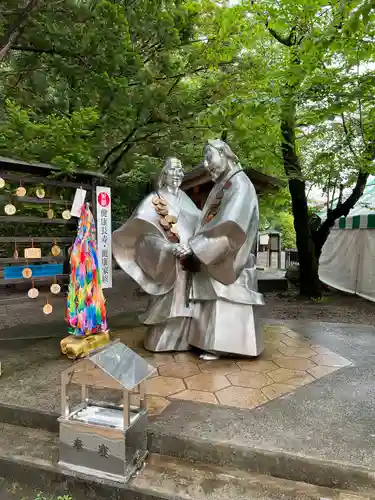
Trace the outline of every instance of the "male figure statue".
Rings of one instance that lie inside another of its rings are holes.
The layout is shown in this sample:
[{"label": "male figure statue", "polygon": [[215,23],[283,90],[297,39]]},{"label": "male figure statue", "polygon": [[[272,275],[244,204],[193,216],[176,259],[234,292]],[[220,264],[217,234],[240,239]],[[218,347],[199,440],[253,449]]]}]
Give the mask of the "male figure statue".
[{"label": "male figure statue", "polygon": [[208,141],[204,151],[204,165],[215,183],[202,211],[202,216],[194,235],[190,238],[188,244],[179,244],[175,252],[187,269],[194,271],[190,293],[190,300],[194,302],[194,312],[195,324],[189,335],[189,344],[215,356],[201,356],[205,359],[213,359],[223,353],[247,356],[258,356],[264,348],[261,328],[257,318],[257,311],[264,303],[263,295],[257,292],[257,280],[255,256],[258,235],[259,215],[257,196],[253,185],[241,167],[236,156],[225,142],[218,140]]}]

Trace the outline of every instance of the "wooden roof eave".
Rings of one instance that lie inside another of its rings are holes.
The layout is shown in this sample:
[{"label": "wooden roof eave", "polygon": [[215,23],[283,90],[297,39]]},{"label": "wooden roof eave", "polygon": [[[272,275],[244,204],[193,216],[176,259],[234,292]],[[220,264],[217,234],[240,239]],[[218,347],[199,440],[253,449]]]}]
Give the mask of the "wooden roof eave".
[{"label": "wooden roof eave", "polygon": [[53,165],[35,162],[28,162],[12,158],[0,156],[0,170],[5,171],[7,170],[26,174],[47,175],[53,174],[57,177],[67,175],[71,177],[84,180],[89,178],[104,179],[107,177],[103,173],[83,170],[76,170],[71,172],[64,172],[58,167]]},{"label": "wooden roof eave", "polygon": [[[279,188],[284,186],[284,182],[276,178],[260,172],[254,169],[245,170],[251,180],[255,183],[262,186],[264,192],[276,192]],[[182,183],[181,188],[185,190],[205,184],[211,182],[211,178],[208,173],[203,166],[200,166],[195,169],[185,174],[184,179]]]}]

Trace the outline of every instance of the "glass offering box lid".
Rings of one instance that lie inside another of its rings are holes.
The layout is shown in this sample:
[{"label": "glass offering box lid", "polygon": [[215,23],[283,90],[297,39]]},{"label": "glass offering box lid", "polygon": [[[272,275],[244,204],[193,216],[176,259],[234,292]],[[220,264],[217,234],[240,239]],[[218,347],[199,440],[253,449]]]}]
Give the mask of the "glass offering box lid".
[{"label": "glass offering box lid", "polygon": [[156,372],[156,368],[146,362],[142,357],[120,342],[113,342],[90,356],[78,362],[66,370],[69,377],[69,382],[92,386],[116,388],[122,390],[132,391],[140,384]]},{"label": "glass offering box lid", "polygon": [[[74,413],[71,417],[71,419],[81,422],[117,429],[124,430],[124,420],[122,411],[119,409],[102,407],[94,405],[89,405]],[[130,426],[134,423],[139,414],[137,413],[130,412]]]}]

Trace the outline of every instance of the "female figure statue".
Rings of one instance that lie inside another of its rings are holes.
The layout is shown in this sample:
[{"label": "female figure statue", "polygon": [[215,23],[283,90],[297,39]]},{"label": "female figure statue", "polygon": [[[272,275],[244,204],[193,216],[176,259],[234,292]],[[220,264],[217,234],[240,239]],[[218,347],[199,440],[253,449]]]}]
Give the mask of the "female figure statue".
[{"label": "female figure statue", "polygon": [[222,354],[229,354],[256,357],[263,351],[262,323],[259,312],[264,303],[264,298],[258,291],[255,252],[257,244],[259,221],[259,213],[257,195],[254,187],[240,165],[237,157],[226,143],[221,140],[214,140],[207,143],[204,152],[204,165],[211,176],[214,185],[202,211],[202,217],[193,236],[186,245],[181,242],[174,251],[185,267],[200,269],[194,275],[189,297],[194,303],[194,316],[196,321],[189,337],[189,344],[214,355],[204,355],[203,359],[211,359]]},{"label": "female figure statue", "polygon": [[143,200],[127,222],[119,229],[113,233],[113,254],[120,267],[131,277],[151,296],[148,309],[141,318],[142,322],[149,326],[145,341],[145,348],[153,352],[172,351],[181,351],[190,349],[188,338],[193,309],[188,300],[188,274],[183,268],[179,260],[174,254],[177,244],[187,244],[194,232],[200,217],[200,211],[186,194],[179,189],[184,175],[181,162],[175,158],[168,158],[165,163],[158,181],[157,189]]}]

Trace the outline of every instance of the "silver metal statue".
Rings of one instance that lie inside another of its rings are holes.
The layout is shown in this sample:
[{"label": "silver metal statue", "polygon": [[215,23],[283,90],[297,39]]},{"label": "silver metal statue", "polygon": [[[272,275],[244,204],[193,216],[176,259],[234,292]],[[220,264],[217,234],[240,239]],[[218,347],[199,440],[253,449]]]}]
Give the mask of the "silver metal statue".
[{"label": "silver metal statue", "polygon": [[131,277],[151,296],[148,309],[141,319],[143,323],[149,326],[145,341],[145,348],[155,352],[166,351],[181,351],[190,349],[188,338],[192,319],[193,305],[189,303],[187,295],[189,275],[183,268],[175,253],[178,244],[187,244],[199,221],[200,211],[186,194],[179,189],[184,175],[181,163],[177,158],[168,158],[165,163],[158,181],[158,189],[144,199],[126,223],[119,229],[113,233],[113,254],[120,267]]},{"label": "silver metal statue", "polygon": [[[196,268],[192,274],[193,278],[190,290],[190,299],[194,304],[194,321],[189,336],[189,343],[202,350],[217,355],[224,353],[247,356],[258,356],[264,348],[261,327],[256,310],[265,303],[262,294],[258,293],[255,251],[258,237],[259,213],[257,196],[253,185],[239,164],[237,157],[226,143],[220,140],[208,141],[204,151],[204,165],[215,183],[202,211],[202,217],[194,235],[187,244],[182,242],[176,246],[175,253],[188,268]],[[203,356],[203,359],[214,359],[209,356]]]}]

